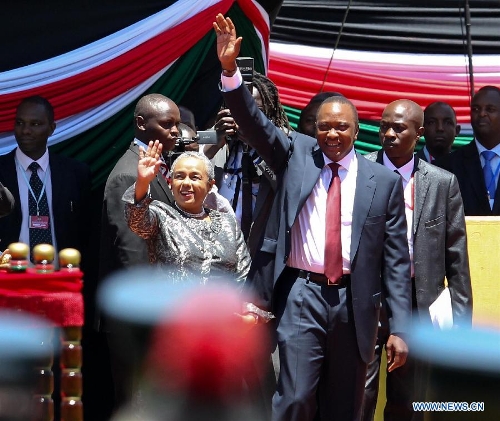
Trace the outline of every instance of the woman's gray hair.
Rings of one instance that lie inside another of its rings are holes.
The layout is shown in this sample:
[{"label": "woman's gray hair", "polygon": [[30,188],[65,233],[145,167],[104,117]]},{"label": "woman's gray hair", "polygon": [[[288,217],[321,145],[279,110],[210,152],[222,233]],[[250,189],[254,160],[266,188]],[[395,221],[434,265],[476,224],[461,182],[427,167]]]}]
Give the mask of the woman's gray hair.
[{"label": "woman's gray hair", "polygon": [[175,172],[176,164],[180,159],[191,157],[199,159],[205,163],[207,173],[209,180],[215,179],[215,174],[214,167],[212,163],[203,153],[194,151],[187,151],[179,155],[173,163],[171,169],[172,174]]}]

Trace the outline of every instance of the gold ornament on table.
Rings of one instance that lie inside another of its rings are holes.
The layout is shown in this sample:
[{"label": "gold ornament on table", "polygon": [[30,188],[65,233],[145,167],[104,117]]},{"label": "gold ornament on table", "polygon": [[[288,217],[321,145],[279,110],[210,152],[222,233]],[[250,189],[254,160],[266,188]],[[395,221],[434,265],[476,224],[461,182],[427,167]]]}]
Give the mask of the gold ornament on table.
[{"label": "gold ornament on table", "polygon": [[81,254],[77,249],[71,248],[67,248],[59,251],[59,258],[60,270],[66,272],[75,271],[79,270],[81,258]]},{"label": "gold ornament on table", "polygon": [[50,273],[54,272],[54,266],[53,262],[55,255],[55,250],[53,246],[49,244],[37,244],[33,249],[33,258],[35,265],[35,269],[37,273]]},{"label": "gold ornament on table", "polygon": [[9,249],[8,248],[5,250],[0,255],[0,270],[2,270],[9,269],[11,256]]},{"label": "gold ornament on table", "polygon": [[10,257],[8,263],[9,265],[8,270],[11,272],[17,272],[19,273],[26,272],[29,264],[29,258],[28,260],[29,252],[29,247],[26,243],[17,242],[15,243],[11,243],[6,251],[2,254],[2,264],[7,251],[8,250]]}]

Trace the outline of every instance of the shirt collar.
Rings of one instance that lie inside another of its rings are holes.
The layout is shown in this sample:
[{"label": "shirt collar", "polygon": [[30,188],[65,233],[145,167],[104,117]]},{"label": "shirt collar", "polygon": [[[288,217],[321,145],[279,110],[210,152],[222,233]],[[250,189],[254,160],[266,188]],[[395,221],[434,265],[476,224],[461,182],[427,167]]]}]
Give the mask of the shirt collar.
[{"label": "shirt collar", "polygon": [[[488,150],[476,139],[475,140],[476,146],[478,150],[479,154],[480,154],[484,151]],[[500,157],[500,143],[493,148],[492,147],[491,151],[495,152],[496,155]]]},{"label": "shirt collar", "polygon": [[428,162],[430,162],[435,158],[431,156],[426,146],[423,147],[423,152]]},{"label": "shirt collar", "polygon": [[[355,151],[353,146],[346,156],[337,162],[341,167],[348,171],[355,158]],[[325,164],[325,166],[333,162],[335,162],[330,159],[323,153],[324,160]]]},{"label": "shirt collar", "polygon": [[[29,166],[34,160],[29,157],[25,154],[17,147],[15,155],[17,161],[24,171],[27,171]],[[43,171],[46,172],[49,165],[49,156],[48,149],[46,149],[45,153],[36,161],[40,166]]]},{"label": "shirt collar", "polygon": [[389,169],[393,171],[398,171],[398,173],[402,176],[405,181],[409,181],[411,178],[413,173],[414,165],[414,161],[415,157],[413,155],[410,161],[399,168],[396,168],[394,165],[387,156],[385,152],[383,154],[383,165],[387,167]]},{"label": "shirt collar", "polygon": [[146,151],[148,146],[148,145],[136,138],[134,138],[134,143],[139,146],[142,146]]},{"label": "shirt collar", "polygon": [[[136,138],[134,138],[134,144],[138,146],[141,146],[145,149],[143,150],[147,150],[148,146],[148,145]],[[166,163],[165,159],[162,154],[161,156],[160,154],[160,160],[164,163]]]}]

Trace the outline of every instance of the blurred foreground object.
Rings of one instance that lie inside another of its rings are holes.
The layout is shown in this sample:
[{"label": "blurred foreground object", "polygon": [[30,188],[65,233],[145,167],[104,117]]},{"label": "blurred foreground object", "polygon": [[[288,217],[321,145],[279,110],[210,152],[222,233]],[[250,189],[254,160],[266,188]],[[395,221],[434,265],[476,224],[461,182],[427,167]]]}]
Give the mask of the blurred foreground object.
[{"label": "blurred foreground object", "polygon": [[247,397],[265,368],[267,343],[268,339],[260,325],[248,329],[236,313],[241,313],[244,295],[227,285],[204,285],[173,283],[164,276],[156,276],[150,268],[116,274],[104,284],[99,294],[99,301],[105,312],[112,317],[123,336],[123,351],[127,358],[138,358],[143,364],[144,369],[140,374],[140,403],[133,402],[118,413],[114,419],[122,421],[130,419],[196,421],[215,420],[219,421],[246,420],[258,421],[264,419],[252,406]]},{"label": "blurred foreground object", "polygon": [[411,351],[416,358],[428,361],[431,367],[430,379],[426,402],[430,403],[451,404],[446,410],[432,410],[425,414],[427,421],[452,420],[457,421],[496,420],[500,419],[500,400],[498,399],[500,391],[500,330],[472,329],[473,330],[457,329],[438,331],[428,327],[418,327],[413,334]]},{"label": "blurred foreground object", "polygon": [[35,264],[35,268],[38,273],[52,273],[54,270],[54,265],[53,263],[55,255],[55,251],[54,247],[50,244],[37,244],[33,249],[33,259]]},{"label": "blurred foreground object", "polygon": [[81,259],[81,254],[78,250],[71,248],[67,248],[59,251],[59,263],[61,271],[68,271],[79,270]]},{"label": "blurred foreground object", "polygon": [[19,420],[28,421],[45,419],[36,416],[40,401],[38,397],[33,401],[33,395],[38,393],[39,383],[35,381],[37,373],[35,369],[41,362],[52,358],[53,351],[51,342],[52,328],[48,323],[37,317],[3,309],[0,312],[0,421],[8,421]]},{"label": "blurred foreground object", "polygon": [[8,247],[9,252],[10,256],[9,263],[9,270],[12,272],[25,272],[29,264],[29,258],[28,260],[29,252],[29,246],[24,243],[17,242],[15,243],[11,243]]},{"label": "blurred foreground object", "polygon": [[7,247],[7,249],[3,251],[0,255],[0,270],[5,270],[9,269],[11,257],[10,251]]}]

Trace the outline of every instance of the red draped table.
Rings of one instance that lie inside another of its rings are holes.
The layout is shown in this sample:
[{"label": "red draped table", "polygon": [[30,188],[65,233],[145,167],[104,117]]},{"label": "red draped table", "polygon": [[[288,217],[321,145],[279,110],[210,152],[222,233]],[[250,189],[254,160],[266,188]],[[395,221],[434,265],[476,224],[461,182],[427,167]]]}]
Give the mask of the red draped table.
[{"label": "red draped table", "polygon": [[[7,308],[27,312],[41,316],[60,328],[61,336],[61,352],[60,356],[61,374],[61,421],[83,421],[83,407],[81,399],[82,391],[82,376],[81,372],[82,358],[81,335],[84,318],[83,298],[81,292],[83,284],[82,278],[83,273],[78,270],[56,272],[45,274],[36,273],[32,268],[25,273],[10,273],[0,270],[0,308]],[[54,403],[52,397],[54,386],[52,367],[53,359],[52,356],[37,367],[37,383],[35,387],[35,421],[52,421],[54,417]]]}]

